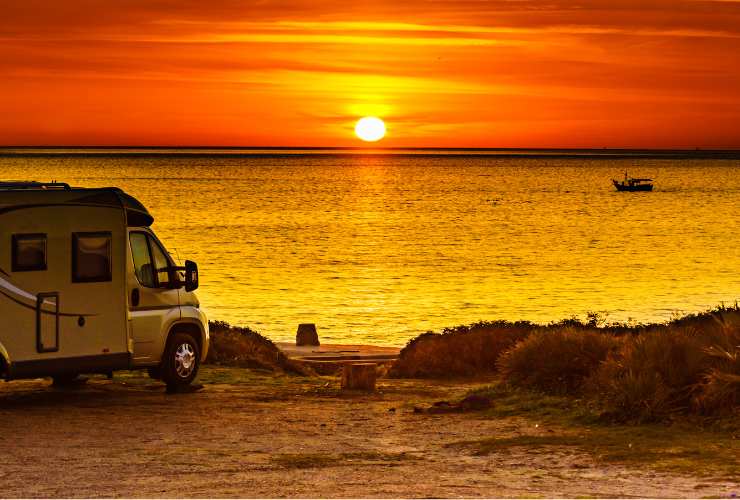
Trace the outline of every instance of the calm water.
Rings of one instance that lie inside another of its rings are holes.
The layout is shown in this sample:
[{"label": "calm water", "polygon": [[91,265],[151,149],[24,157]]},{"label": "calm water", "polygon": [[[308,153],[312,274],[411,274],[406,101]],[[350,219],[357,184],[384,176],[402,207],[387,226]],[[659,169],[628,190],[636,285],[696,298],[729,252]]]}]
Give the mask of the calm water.
[{"label": "calm water", "polygon": [[[486,319],[523,319],[546,322],[592,311],[607,312],[609,320],[666,320],[675,312],[691,312],[740,298],[740,160],[609,159],[466,156],[311,155],[215,156],[99,157],[0,157],[0,179],[60,180],[83,186],[119,186],[142,201],[155,216],[154,228],[173,254],[198,261],[201,272],[200,298],[210,317],[252,327],[277,340],[293,339],[299,322],[316,322],[322,340],[398,344],[423,331]],[[609,182],[628,168],[633,175],[657,178],[654,193],[617,193]]]}]

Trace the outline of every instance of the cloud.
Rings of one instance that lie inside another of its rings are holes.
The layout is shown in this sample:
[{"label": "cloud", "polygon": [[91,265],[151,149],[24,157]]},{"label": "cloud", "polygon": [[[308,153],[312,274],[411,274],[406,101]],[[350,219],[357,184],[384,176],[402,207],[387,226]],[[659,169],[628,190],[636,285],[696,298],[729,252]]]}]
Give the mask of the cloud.
[{"label": "cloud", "polygon": [[[445,130],[482,130],[485,123],[509,123],[516,134],[524,134],[528,120],[536,130],[559,119],[588,128],[597,118],[605,135],[611,119],[615,134],[624,134],[625,113],[645,135],[660,127],[677,128],[675,121],[702,114],[723,128],[720,132],[709,126],[699,132],[704,144],[740,125],[740,2],[714,0],[580,1],[493,0],[489,1],[320,2],[306,1],[249,2],[214,0],[205,9],[201,1],[177,1],[31,0],[4,5],[4,21],[0,27],[0,68],[5,80],[0,86],[0,104],[10,104],[29,117],[27,123],[5,115],[0,130],[13,132],[13,136],[34,138],[39,132],[32,123],[50,119],[41,102],[67,120],[70,136],[83,138],[92,115],[103,109],[124,128],[140,122],[148,113],[176,117],[200,133],[237,140],[229,128],[236,109],[246,121],[259,123],[271,130],[239,136],[248,141],[273,137],[273,142],[306,143],[280,125],[281,121],[312,115],[324,136],[310,136],[314,141],[344,141],[336,116],[344,118],[344,128],[358,113],[375,112],[392,116],[425,117],[423,140]],[[421,126],[417,118],[400,121],[393,137],[412,145]],[[140,92],[162,99],[142,101]],[[557,129],[537,136],[557,137]],[[19,108],[18,95],[26,100],[25,108]],[[151,134],[164,134],[161,123]],[[158,121],[143,119],[154,128]]]}]

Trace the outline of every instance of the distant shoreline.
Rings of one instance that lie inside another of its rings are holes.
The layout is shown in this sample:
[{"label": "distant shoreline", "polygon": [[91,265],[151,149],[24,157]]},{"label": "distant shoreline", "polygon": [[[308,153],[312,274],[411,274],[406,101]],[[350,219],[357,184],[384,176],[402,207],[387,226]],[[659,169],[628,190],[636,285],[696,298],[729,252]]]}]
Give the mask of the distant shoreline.
[{"label": "distant shoreline", "polygon": [[386,148],[348,147],[260,147],[252,146],[242,147],[222,146],[218,147],[196,146],[0,146],[0,158],[31,157],[176,157],[184,158],[195,157],[251,158],[256,157],[293,157],[372,156],[416,157],[460,157],[481,156],[505,159],[652,159],[691,159],[740,160],[740,149],[629,149],[613,148],[593,149],[571,148],[558,149],[554,148],[416,148],[408,147]]}]

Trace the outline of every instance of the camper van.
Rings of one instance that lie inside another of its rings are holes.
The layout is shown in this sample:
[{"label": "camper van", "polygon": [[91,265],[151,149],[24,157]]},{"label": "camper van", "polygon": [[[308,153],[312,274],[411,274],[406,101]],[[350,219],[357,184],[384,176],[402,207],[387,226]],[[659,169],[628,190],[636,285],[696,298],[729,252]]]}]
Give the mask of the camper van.
[{"label": "camper van", "polygon": [[193,381],[207,353],[209,342],[208,322],[193,291],[198,287],[198,266],[189,260],[179,267],[151,229],[154,219],[139,201],[117,188],[76,188],[64,183],[0,182],[0,375],[6,380],[51,376],[56,383],[70,382],[83,373],[110,373],[114,371],[146,368],[153,378],[161,379],[173,388],[187,386]]}]

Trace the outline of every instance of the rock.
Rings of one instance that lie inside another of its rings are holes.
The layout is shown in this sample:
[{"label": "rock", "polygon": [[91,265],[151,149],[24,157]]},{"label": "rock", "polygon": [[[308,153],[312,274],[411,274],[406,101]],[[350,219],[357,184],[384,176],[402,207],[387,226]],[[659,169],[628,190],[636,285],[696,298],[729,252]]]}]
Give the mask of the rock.
[{"label": "rock", "polygon": [[432,414],[436,414],[451,413],[459,411],[458,405],[454,405],[449,402],[445,401],[440,401],[434,403],[431,407],[426,410],[426,413]]},{"label": "rock", "polygon": [[296,346],[319,346],[320,344],[315,324],[305,323],[307,324],[299,324],[297,331],[296,338]]},{"label": "rock", "polygon": [[373,363],[348,363],[343,366],[342,374],[341,387],[344,390],[355,390],[374,391],[376,382],[377,372],[377,365]]},{"label": "rock", "polygon": [[492,402],[490,398],[484,396],[478,395],[469,395],[462,400],[459,404],[460,409],[463,411],[477,411],[487,409],[492,406]]},{"label": "rock", "polygon": [[435,407],[449,407],[453,406],[452,403],[451,403],[447,401],[440,401],[433,403],[434,408]]},{"label": "rock", "polygon": [[492,406],[492,402],[490,398],[478,395],[470,395],[458,403],[451,403],[447,401],[438,401],[428,408],[414,407],[414,413],[438,414],[455,413],[470,411],[477,411],[487,409]]}]

